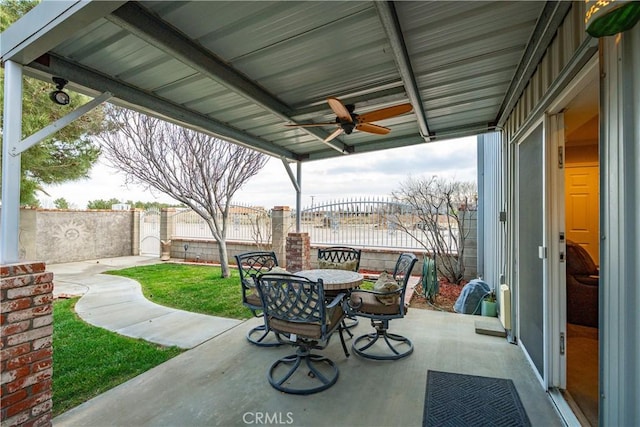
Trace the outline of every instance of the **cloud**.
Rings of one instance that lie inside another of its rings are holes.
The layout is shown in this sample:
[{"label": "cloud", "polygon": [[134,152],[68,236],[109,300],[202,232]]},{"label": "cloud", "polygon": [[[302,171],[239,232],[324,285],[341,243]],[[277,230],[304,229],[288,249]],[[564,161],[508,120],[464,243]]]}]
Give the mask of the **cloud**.
[{"label": "cloud", "polygon": [[[366,196],[387,196],[409,177],[429,177],[435,175],[444,178],[475,182],[477,174],[476,137],[469,137],[381,151],[310,162],[302,164],[302,205],[337,199],[349,199]],[[89,200],[118,198],[122,201],[155,201],[176,203],[169,197],[138,185],[125,184],[124,176],[100,161],[92,170],[90,179],[46,188],[51,197],[40,197],[44,207],[53,207],[53,200],[62,196],[76,208],[84,209]],[[269,208],[282,205],[296,207],[296,192],[280,159],[271,158],[262,171],[246,183],[233,201]],[[291,168],[295,177],[296,165],[290,164]]]}]

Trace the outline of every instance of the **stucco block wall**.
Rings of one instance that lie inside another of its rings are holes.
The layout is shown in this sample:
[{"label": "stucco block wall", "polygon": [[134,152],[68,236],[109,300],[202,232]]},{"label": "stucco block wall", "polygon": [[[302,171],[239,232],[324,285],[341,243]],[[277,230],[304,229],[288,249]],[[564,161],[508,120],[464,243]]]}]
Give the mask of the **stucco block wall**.
[{"label": "stucco block wall", "polygon": [[20,218],[19,251],[21,259],[34,259],[43,260],[48,263],[57,263],[123,256],[138,255],[132,252],[134,248],[134,211],[118,211],[104,210],[88,211],[21,209]]}]

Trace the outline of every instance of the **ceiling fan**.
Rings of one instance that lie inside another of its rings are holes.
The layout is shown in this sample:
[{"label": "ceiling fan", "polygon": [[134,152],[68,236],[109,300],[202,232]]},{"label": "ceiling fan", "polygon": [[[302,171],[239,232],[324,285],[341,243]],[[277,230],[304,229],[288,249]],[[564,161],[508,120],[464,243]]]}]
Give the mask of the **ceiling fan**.
[{"label": "ceiling fan", "polygon": [[361,114],[354,113],[355,107],[353,104],[344,104],[337,98],[333,97],[329,97],[327,101],[331,109],[336,115],[336,119],[332,122],[314,123],[292,124],[287,124],[286,127],[312,127],[334,125],[339,127],[323,141],[327,142],[337,137],[343,133],[347,134],[351,134],[354,129],[365,132],[384,135],[389,133],[391,129],[371,123],[372,122],[382,120],[400,115],[412,111],[412,104],[406,103],[380,109]]}]

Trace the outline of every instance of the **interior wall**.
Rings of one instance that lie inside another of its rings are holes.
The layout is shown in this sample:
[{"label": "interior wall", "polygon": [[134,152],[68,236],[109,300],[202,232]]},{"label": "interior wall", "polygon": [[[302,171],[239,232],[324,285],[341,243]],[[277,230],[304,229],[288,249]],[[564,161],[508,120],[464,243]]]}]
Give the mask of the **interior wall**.
[{"label": "interior wall", "polygon": [[[565,163],[567,167],[571,167],[595,164],[598,164],[598,147],[597,138],[588,145],[570,146],[568,141],[565,151]],[[597,136],[597,129],[596,134]]]}]

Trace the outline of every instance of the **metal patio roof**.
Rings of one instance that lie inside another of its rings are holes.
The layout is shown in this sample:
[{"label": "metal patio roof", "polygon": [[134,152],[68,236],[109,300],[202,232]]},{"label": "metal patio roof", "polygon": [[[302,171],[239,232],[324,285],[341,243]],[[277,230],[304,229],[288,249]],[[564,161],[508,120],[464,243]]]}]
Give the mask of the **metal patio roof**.
[{"label": "metal patio roof", "polygon": [[[54,75],[69,80],[68,88],[93,96],[106,91],[113,95],[110,102],[162,117],[290,161],[307,161],[478,134],[503,124],[569,8],[572,2],[486,1],[421,1],[383,2],[361,1],[199,1],[185,2],[153,1],[44,1],[2,34],[1,57],[24,65],[24,73],[50,81]],[[287,128],[286,123],[323,122],[336,119],[325,100],[331,95],[354,105],[358,114],[408,101],[413,105],[413,112],[375,123],[393,129],[387,136],[356,132],[323,143],[333,127]]]}]

